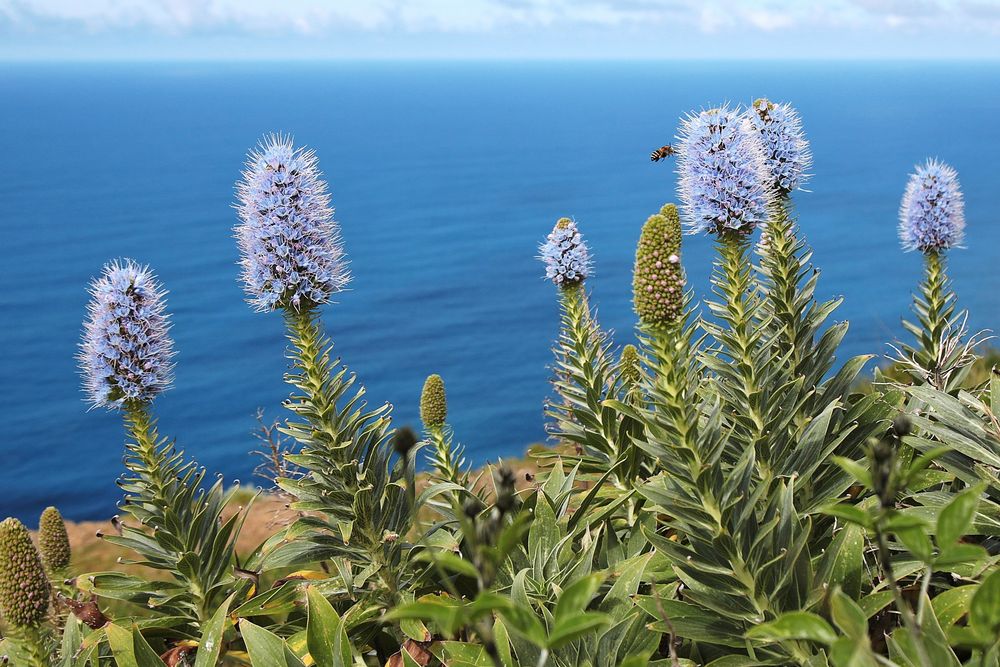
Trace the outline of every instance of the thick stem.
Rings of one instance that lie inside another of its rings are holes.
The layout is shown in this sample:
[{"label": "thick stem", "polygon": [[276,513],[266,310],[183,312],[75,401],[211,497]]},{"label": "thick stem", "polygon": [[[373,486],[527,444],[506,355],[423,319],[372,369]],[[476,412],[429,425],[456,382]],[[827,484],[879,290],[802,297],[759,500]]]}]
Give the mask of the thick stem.
[{"label": "thick stem", "polygon": [[[163,467],[164,457],[155,421],[150,412],[149,403],[133,402],[126,404],[124,412],[126,431],[133,441],[125,445],[130,455],[138,464],[135,470],[145,484],[147,491],[142,499],[147,517],[144,523],[153,530],[171,530],[173,525],[182,525],[182,520],[167,518],[176,511],[172,504],[176,500],[178,479]],[[208,587],[196,571],[182,578],[194,603],[199,627],[209,620],[214,612],[208,598]],[[175,557],[179,560],[186,554],[178,553]]]},{"label": "thick stem", "polygon": [[931,251],[925,254],[925,292],[928,307],[927,320],[931,341],[939,345],[947,326],[947,281],[944,257],[938,252]]},{"label": "thick stem", "polygon": [[921,327],[917,362],[928,371],[935,386],[941,383],[941,365],[943,361],[943,344],[949,330],[952,310],[951,303],[952,297],[949,291],[944,256],[938,251],[927,251],[925,255],[925,274],[921,289],[923,304],[916,304]]},{"label": "thick stem", "polygon": [[756,295],[752,295],[752,267],[749,258],[749,237],[737,232],[728,232],[719,239],[719,257],[721,280],[716,279],[716,286],[724,300],[722,316],[728,326],[725,343],[729,355],[736,371],[734,375],[737,384],[735,388],[744,402],[741,413],[735,416],[743,425],[749,444],[764,448],[763,459],[767,460],[766,442],[761,436],[766,426],[761,404],[761,391],[755,369],[754,354],[759,337],[753,312],[757,305]]},{"label": "thick stem", "polygon": [[[562,404],[552,412],[556,417],[561,431],[587,432],[588,439],[612,465],[623,455],[617,436],[618,423],[614,418],[608,419],[602,404],[606,397],[610,379],[609,363],[603,335],[591,313],[584,283],[578,283],[562,287],[559,292],[562,313],[560,339],[556,349],[555,382]],[[622,491],[628,488],[626,475],[615,474],[608,480]],[[576,411],[586,412],[586,420],[577,419]]]},{"label": "thick stem", "polygon": [[329,361],[325,349],[326,341],[318,315],[315,311],[307,309],[296,310],[287,308],[285,315],[290,341],[295,349],[294,362],[300,372],[294,376],[294,384],[305,393],[314,413],[313,420],[319,423],[329,423],[336,413],[336,403],[329,400],[323,389],[330,377]]},{"label": "thick stem", "polygon": [[795,306],[799,281],[802,267],[796,255],[797,241],[790,213],[791,201],[786,197],[773,205],[765,232],[767,242],[761,253],[761,266],[768,283],[765,295],[768,308],[775,320],[770,324],[776,332],[775,341],[782,353],[789,355],[789,367],[796,372],[806,351],[800,346],[801,313],[797,312]]},{"label": "thick stem", "polygon": [[690,353],[688,341],[684,331],[684,322],[679,322],[673,325],[657,327],[644,327],[644,333],[649,342],[655,363],[654,374],[654,389],[659,403],[658,408],[666,417],[677,440],[676,444],[684,450],[691,459],[689,463],[693,481],[697,479],[702,464],[698,450],[696,437],[697,417],[688,383],[688,360]]}]

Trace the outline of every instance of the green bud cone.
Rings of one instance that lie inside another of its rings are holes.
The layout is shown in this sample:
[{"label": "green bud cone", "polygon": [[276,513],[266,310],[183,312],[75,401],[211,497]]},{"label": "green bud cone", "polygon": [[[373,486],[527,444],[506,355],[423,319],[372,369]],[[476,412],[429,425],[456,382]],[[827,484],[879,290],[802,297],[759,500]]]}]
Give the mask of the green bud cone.
[{"label": "green bud cone", "polygon": [[0,525],[0,609],[5,620],[11,625],[19,627],[35,626],[46,617],[51,592],[51,588],[38,553],[25,526],[18,519],[6,518]]},{"label": "green bud cone", "polygon": [[444,382],[440,375],[432,374],[425,381],[421,395],[420,406],[420,413],[421,419],[426,429],[438,428],[444,425],[447,415],[447,403]]},{"label": "green bud cone", "polygon": [[630,384],[635,384],[639,382],[640,378],[640,363],[637,348],[631,344],[627,344],[622,350],[619,362],[619,374],[624,381]]},{"label": "green bud cone", "polygon": [[650,217],[643,227],[636,253],[633,283],[633,304],[636,313],[643,324],[651,326],[662,326],[677,323],[683,311],[685,278],[680,261],[681,241],[681,226],[676,206],[669,204],[663,206],[660,212]]},{"label": "green bud cone", "polygon": [[63,519],[57,508],[50,506],[44,510],[40,517],[38,539],[40,555],[45,566],[49,572],[60,572],[69,566],[71,558],[71,552],[69,539]]}]

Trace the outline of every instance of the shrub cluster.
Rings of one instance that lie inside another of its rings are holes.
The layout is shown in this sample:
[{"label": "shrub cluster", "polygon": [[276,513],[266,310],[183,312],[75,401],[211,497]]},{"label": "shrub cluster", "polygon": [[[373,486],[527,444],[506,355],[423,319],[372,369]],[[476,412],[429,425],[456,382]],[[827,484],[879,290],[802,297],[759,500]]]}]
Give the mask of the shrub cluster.
[{"label": "shrub cluster", "polygon": [[[562,316],[552,367],[554,393],[546,408],[553,447],[534,452],[538,473],[519,476],[503,463],[470,470],[450,428],[444,380],[431,374],[419,399],[423,435],[393,427],[390,404],[369,405],[362,384],[334,353],[320,311],[350,279],[339,233],[315,154],[273,135],[251,152],[236,194],[243,285],[254,309],[281,313],[287,326],[290,394],[281,430],[296,446],[273,447],[276,488],[297,515],[249,553],[235,547],[248,508],[156,428],[155,401],[170,385],[173,348],[164,291],[150,269],[130,260],[111,261],[94,284],[80,357],[88,400],[122,415],[126,437],[120,513],[103,539],[134,554],[122,571],[74,573],[59,511],[45,510],[36,547],[20,521],[0,522],[0,606],[5,630],[0,650],[14,665],[116,666],[517,666],[920,666],[998,665],[1000,657],[1000,420],[1000,375],[972,374],[982,336],[968,334],[947,277],[945,254],[964,237],[963,202],[955,171],[933,160],[917,168],[906,189],[900,216],[901,244],[924,255],[926,272],[914,298],[911,339],[896,346],[904,376],[875,373],[866,391],[856,390],[870,355],[845,360],[836,354],[848,324],[828,322],[839,302],[815,299],[818,271],[793,215],[792,198],[812,164],[799,116],[791,106],[759,99],[747,108],[719,107],[684,117],[677,144],[681,207],[665,204],[642,226],[633,275],[636,339],[619,350],[599,321],[587,287],[594,260],[575,220],[560,218],[540,249],[546,276],[555,285]],[[685,286],[681,229],[713,236],[717,245],[711,292],[701,303]]]}]

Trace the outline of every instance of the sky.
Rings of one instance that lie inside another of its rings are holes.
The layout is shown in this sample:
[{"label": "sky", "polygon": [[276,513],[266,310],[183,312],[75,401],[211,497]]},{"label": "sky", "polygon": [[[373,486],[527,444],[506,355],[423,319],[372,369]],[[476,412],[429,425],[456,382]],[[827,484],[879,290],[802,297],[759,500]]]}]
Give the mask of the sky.
[{"label": "sky", "polygon": [[1000,0],[0,0],[0,60],[125,60],[484,59],[1000,59]]}]

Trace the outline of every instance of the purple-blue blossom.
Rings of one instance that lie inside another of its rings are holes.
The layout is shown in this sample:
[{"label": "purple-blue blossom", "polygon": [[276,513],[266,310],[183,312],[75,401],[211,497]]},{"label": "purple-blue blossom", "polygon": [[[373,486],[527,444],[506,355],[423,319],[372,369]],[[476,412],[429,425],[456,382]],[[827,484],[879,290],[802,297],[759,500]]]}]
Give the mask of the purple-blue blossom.
[{"label": "purple-blue blossom", "polygon": [[811,167],[812,158],[808,143],[803,132],[800,118],[796,110],[788,104],[775,104],[766,99],[757,99],[746,113],[748,120],[760,136],[766,165],[772,180],[772,187],[779,192],[788,193],[800,187],[808,178],[807,170]]},{"label": "purple-blue blossom", "polygon": [[337,225],[334,220],[326,183],[322,178],[315,152],[302,148],[295,148],[290,136],[270,135],[262,140],[256,149],[249,153],[242,179],[237,185],[237,211],[242,222],[235,229],[241,253],[242,280],[250,302],[259,312],[282,308],[302,309],[329,302],[332,296],[346,286],[349,276]]},{"label": "purple-blue blossom", "polygon": [[729,231],[748,234],[759,224],[767,220],[767,205],[774,194],[760,138],[741,111],[724,105],[710,110],[690,114],[682,120],[678,138],[678,165],[680,198],[688,233],[708,232],[719,234]]},{"label": "purple-blue blossom", "polygon": [[916,166],[915,171],[910,177],[901,203],[899,233],[904,250],[919,250],[923,252],[935,252],[960,245],[964,237],[964,201],[956,171],[951,167],[934,159],[928,159],[924,164]]},{"label": "purple-blue blossom", "polygon": [[169,335],[170,324],[165,309],[165,292],[150,269],[126,258],[106,264],[101,276],[92,282],[90,288],[91,298],[78,357],[83,377],[84,389],[92,405],[114,408],[129,402],[147,403],[170,386],[173,372],[173,343]]},{"label": "purple-blue blossom", "polygon": [[574,221],[568,218],[560,218],[540,248],[540,259],[544,262],[546,269],[546,278],[561,287],[580,283],[591,274],[591,260],[588,248]]}]

